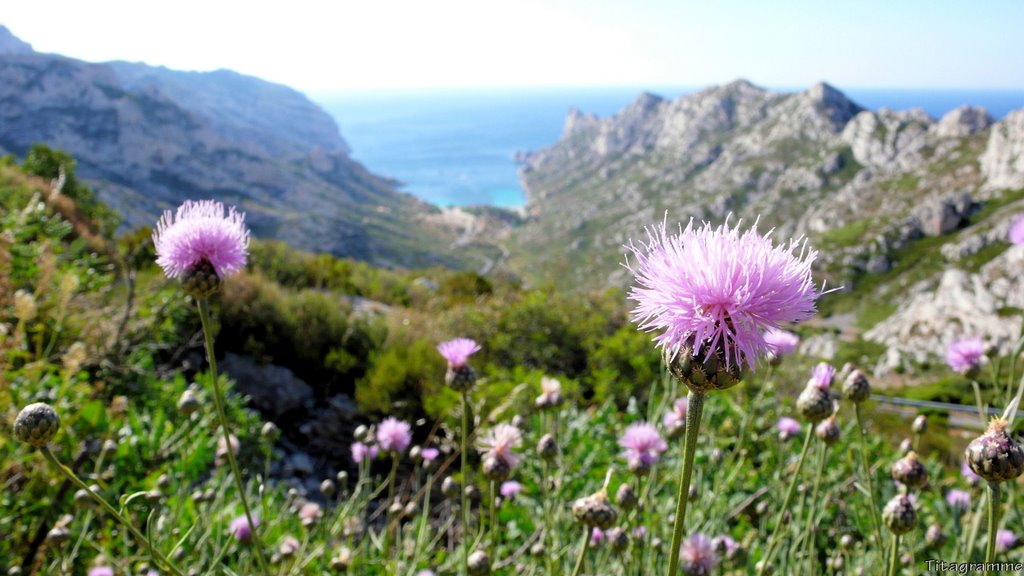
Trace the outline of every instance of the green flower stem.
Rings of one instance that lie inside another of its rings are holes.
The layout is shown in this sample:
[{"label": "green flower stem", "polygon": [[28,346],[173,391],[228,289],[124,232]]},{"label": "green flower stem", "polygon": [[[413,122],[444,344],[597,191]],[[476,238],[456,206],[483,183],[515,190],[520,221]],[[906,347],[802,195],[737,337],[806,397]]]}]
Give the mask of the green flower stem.
[{"label": "green flower stem", "polygon": [[583,531],[583,538],[581,542],[580,548],[572,575],[573,576],[578,576],[582,573],[582,569],[586,552],[588,548],[591,536],[591,528],[588,526],[584,526]]},{"label": "green flower stem", "polygon": [[125,527],[137,541],[141,545],[169,571],[177,576],[185,576],[162,552],[151,546],[150,539],[144,535],[126,518],[121,514],[105,499],[94,491],[86,484],[71,470],[62,464],[51,451],[48,446],[44,446],[40,449],[46,459],[56,467],[73,483],[80,489],[85,491],[91,498]]},{"label": "green flower stem", "polygon": [[461,423],[462,431],[460,442],[461,476],[462,481],[461,498],[462,542],[462,574],[468,576],[469,539],[469,500],[466,491],[468,483],[467,442],[469,431],[469,424],[468,417],[469,403],[468,392],[462,391],[462,412]]},{"label": "green flower stem", "polygon": [[814,426],[808,424],[802,448],[796,469],[792,474],[783,503],[778,512],[774,529],[772,534],[765,554],[761,561],[762,563],[762,569],[758,572],[763,574],[766,568],[770,565],[775,547],[778,541],[784,524],[783,519],[795,493],[795,489],[799,479],[809,448],[814,431]]},{"label": "green flower stem", "polygon": [[556,576],[552,562],[553,554],[551,535],[553,527],[553,520],[550,512],[551,508],[551,493],[552,489],[550,481],[550,466],[546,459],[542,461],[543,477],[543,491],[544,497],[543,504],[544,526],[543,536],[545,568],[547,576]]},{"label": "green flower stem", "polygon": [[854,409],[860,441],[860,459],[870,503],[870,515],[875,531],[878,545],[881,549],[884,541],[881,526],[881,521],[879,517],[879,508],[876,501],[875,492],[873,487],[872,472],[867,459],[867,455],[868,447],[861,412],[860,403],[854,403]]},{"label": "green flower stem", "polygon": [[964,557],[966,561],[970,561],[976,545],[977,539],[980,529],[982,515],[981,511],[988,501],[990,494],[985,492],[980,499],[986,502],[979,501],[977,510],[973,514],[971,529],[969,534]]},{"label": "green flower stem", "polygon": [[896,534],[893,534],[892,539],[888,565],[887,576],[896,576],[899,572],[898,568],[899,564],[899,552],[900,536]]},{"label": "green flower stem", "polygon": [[228,421],[224,405],[224,396],[220,386],[216,364],[212,331],[209,312],[209,303],[207,298],[197,298],[197,305],[201,321],[212,383],[213,383],[215,404],[227,449],[226,454],[245,514],[246,518],[251,530],[251,536],[255,553],[261,572],[270,575],[267,563],[264,557],[263,544],[258,532],[258,527],[253,518],[246,494],[244,482],[232,448]]},{"label": "green flower stem", "polygon": [[[985,561],[986,566],[994,561],[996,553],[996,538],[999,520],[1000,496],[1000,485],[995,482],[988,482],[988,493],[989,497],[987,506],[988,510],[988,537]],[[990,572],[986,569],[983,574],[987,576]]]},{"label": "green flower stem", "polygon": [[392,465],[388,476],[387,485],[388,495],[385,504],[385,532],[383,556],[385,564],[390,561],[390,552],[392,536],[392,517],[391,508],[394,498],[394,485],[398,466],[399,458],[398,452],[394,452],[392,456]]},{"label": "green flower stem", "polygon": [[822,441],[818,441],[818,448],[819,456],[817,470],[813,486],[807,517],[807,523],[805,528],[804,545],[807,547],[809,560],[811,569],[809,573],[815,573],[814,568],[816,561],[815,553],[816,541],[813,532],[816,514],[820,487],[827,461],[828,451],[828,446]]},{"label": "green flower stem", "polygon": [[676,576],[678,570],[679,560],[679,551],[682,539],[695,451],[704,404],[705,394],[690,390],[687,396],[688,401],[684,432],[684,457],[680,475],[677,496],[677,504],[672,535],[672,543],[669,549],[675,553],[670,553],[669,576]]},{"label": "green flower stem", "polygon": [[497,561],[497,542],[499,535],[496,525],[496,506],[497,488],[495,480],[490,480],[489,485],[490,493],[488,526],[490,533],[489,541],[490,545],[490,558],[492,563]]}]

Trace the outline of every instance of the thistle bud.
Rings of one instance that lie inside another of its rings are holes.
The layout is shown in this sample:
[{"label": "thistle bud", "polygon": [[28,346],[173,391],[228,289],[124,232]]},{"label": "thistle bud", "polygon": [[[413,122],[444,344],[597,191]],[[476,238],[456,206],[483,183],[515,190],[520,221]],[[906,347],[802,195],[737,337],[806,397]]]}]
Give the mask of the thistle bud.
[{"label": "thistle bud", "polygon": [[905,456],[913,451],[913,441],[908,438],[904,438],[899,445],[898,449],[901,454]]},{"label": "thistle bud", "polygon": [[369,428],[365,425],[360,425],[355,428],[353,434],[354,438],[359,441],[365,441],[370,440]]},{"label": "thistle bud", "polygon": [[422,460],[422,449],[419,445],[415,445],[410,449],[409,453],[409,457],[413,460],[418,462]]},{"label": "thistle bud", "polygon": [[628,483],[622,483],[617,490],[615,498],[617,504],[625,510],[629,510],[636,506],[638,502],[637,496]]},{"label": "thistle bud", "polygon": [[330,498],[335,494],[336,490],[336,486],[333,480],[328,478],[322,481],[319,488],[321,492],[325,497]]},{"label": "thistle bud", "polygon": [[346,571],[351,563],[351,558],[352,554],[350,549],[348,547],[342,546],[334,557],[330,561],[329,565],[331,569],[340,572]]},{"label": "thistle bud", "polygon": [[557,443],[552,434],[544,434],[538,442],[536,449],[537,454],[544,460],[550,462],[558,456],[559,449]]},{"label": "thistle bud", "polygon": [[489,574],[491,570],[489,556],[483,551],[477,550],[470,554],[467,561],[469,574],[476,576],[481,575]]},{"label": "thistle bud", "polygon": [[46,540],[52,543],[57,544],[65,542],[71,538],[71,533],[65,526],[56,526],[49,531],[46,536]]},{"label": "thistle bud", "polygon": [[271,441],[276,441],[277,438],[280,437],[280,429],[273,422],[267,421],[269,422],[264,423],[261,429],[261,436],[264,440]]},{"label": "thistle bud", "polygon": [[917,525],[918,519],[917,513],[909,497],[905,495],[901,494],[891,499],[884,507],[882,513],[882,517],[885,524],[893,534],[900,535],[910,532]]},{"label": "thistle bud", "polygon": [[179,399],[177,404],[178,408],[184,415],[188,416],[194,413],[200,409],[201,405],[200,399],[195,391],[191,389],[187,389],[182,394]]},{"label": "thistle bud", "polygon": [[483,475],[489,480],[496,482],[501,482],[507,479],[511,471],[511,468],[504,458],[497,457],[497,456],[490,455],[484,458],[482,466]]},{"label": "thistle bud", "polygon": [[446,372],[445,379],[446,384],[455,391],[462,392],[470,390],[474,385],[477,379],[476,371],[468,364],[453,367],[450,364]]},{"label": "thistle bud", "polygon": [[815,435],[828,446],[835,444],[839,439],[842,431],[836,422],[836,416],[833,412],[833,414],[818,424],[815,429]]},{"label": "thistle bud", "polygon": [[480,500],[481,496],[480,490],[474,485],[469,485],[464,488],[464,492],[468,498],[470,500],[475,502]]},{"label": "thistle bud", "polygon": [[871,392],[871,386],[866,376],[862,370],[858,369],[853,369],[846,377],[843,382],[842,390],[844,398],[859,404],[869,399]]},{"label": "thistle bud", "polygon": [[54,408],[44,403],[34,403],[23,408],[16,418],[14,424],[14,432],[17,439],[38,448],[44,447],[53,437],[60,428],[61,420]]},{"label": "thistle bud", "polygon": [[608,499],[606,489],[602,488],[595,494],[578,499],[573,503],[572,510],[575,517],[578,521],[592,528],[596,527],[603,530],[611,527],[617,519],[617,513]]},{"label": "thistle bud", "polygon": [[609,545],[614,551],[619,552],[625,551],[629,544],[629,539],[627,533],[619,527],[615,527],[605,531],[605,537]]},{"label": "thistle bud", "polygon": [[927,428],[927,419],[925,415],[921,414],[916,417],[913,421],[912,426],[912,431],[916,434],[922,434],[926,432]]},{"label": "thistle bud", "polygon": [[809,383],[797,398],[797,407],[802,416],[809,421],[815,423],[820,422],[833,413],[833,402],[830,396],[827,388],[823,388],[812,383]]},{"label": "thistle bud", "polygon": [[221,288],[222,282],[213,265],[205,258],[197,262],[186,270],[182,276],[182,286],[186,293],[196,298],[205,298],[216,294]]},{"label": "thistle bud", "polygon": [[1014,479],[1021,475],[1024,470],[1024,451],[1019,444],[1010,437],[1007,431],[1009,423],[1001,418],[994,418],[990,423],[986,432],[968,445],[965,454],[966,459],[972,471],[985,480],[996,483]]},{"label": "thistle bud", "polygon": [[665,360],[671,374],[680,382],[696,393],[704,393],[714,390],[724,390],[734,386],[740,382],[741,374],[741,366],[736,362],[726,363],[725,358],[725,351],[720,347],[713,351],[704,348],[700,358],[695,358],[693,348],[689,346],[684,346],[674,352],[666,347],[664,352]]},{"label": "thistle bud", "polygon": [[442,495],[448,498],[451,498],[460,493],[460,485],[453,478],[449,476],[442,481],[441,487]]},{"label": "thistle bud", "polygon": [[947,537],[939,524],[931,524],[926,531],[925,538],[925,545],[930,548],[935,549],[939,549],[944,545],[947,540]]},{"label": "thistle bud", "polygon": [[521,429],[525,428],[526,424],[525,418],[521,414],[517,414],[513,416],[510,424],[516,428]]},{"label": "thistle bud", "polygon": [[910,488],[919,488],[925,485],[928,481],[929,476],[927,470],[920,461],[915,451],[910,451],[906,456],[896,462],[891,469],[892,478],[898,482]]}]

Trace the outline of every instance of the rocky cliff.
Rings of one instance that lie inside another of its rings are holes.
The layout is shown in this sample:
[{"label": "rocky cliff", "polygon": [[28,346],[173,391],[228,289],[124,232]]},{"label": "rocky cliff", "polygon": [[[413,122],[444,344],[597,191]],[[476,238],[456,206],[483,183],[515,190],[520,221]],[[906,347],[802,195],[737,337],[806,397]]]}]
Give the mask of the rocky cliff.
[{"label": "rocky cliff", "polygon": [[348,148],[332,118],[302,95],[289,88],[225,70],[207,73],[181,72],[122,62],[96,64],[35,52],[4,29],[0,31],[0,151],[21,156],[37,141],[69,152],[78,160],[77,172],[94,186],[100,198],[122,212],[129,226],[153,224],[162,210],[178,205],[185,198],[215,197],[243,208],[256,235],[284,240],[298,247],[354,257],[378,263],[417,266],[436,264],[465,265],[464,250],[457,252],[448,246],[458,235],[431,225],[427,218],[438,209],[394,189],[394,183],[371,173],[348,156]]},{"label": "rocky cliff", "polygon": [[645,93],[613,117],[601,118],[570,110],[561,140],[549,148],[521,155],[520,177],[527,191],[529,220],[512,234],[510,262],[533,275],[574,286],[629,283],[622,262],[623,244],[642,235],[644,226],[663,220],[722,219],[729,213],[777,230],[778,236],[805,235],[822,251],[820,275],[845,289],[823,301],[825,339],[867,340],[880,373],[924,361],[956,337],[977,333],[991,336],[994,343],[1019,332],[1015,310],[1021,289],[1011,271],[1018,258],[1004,238],[1009,219],[1024,208],[1024,110],[996,122],[980,107],[962,107],[937,120],[920,111],[866,110],[829,85],[819,84],[799,93],[774,93],[742,80],[670,101]]}]

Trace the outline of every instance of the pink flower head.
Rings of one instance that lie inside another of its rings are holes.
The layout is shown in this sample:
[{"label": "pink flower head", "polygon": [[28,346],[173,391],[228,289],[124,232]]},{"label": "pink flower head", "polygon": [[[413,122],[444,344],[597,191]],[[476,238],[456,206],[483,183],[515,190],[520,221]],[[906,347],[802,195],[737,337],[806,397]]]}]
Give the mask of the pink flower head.
[{"label": "pink flower head", "polygon": [[351,446],[351,453],[353,461],[357,464],[361,463],[366,459],[375,459],[378,454],[379,450],[376,445],[367,445],[361,442],[354,442]]},{"label": "pink flower head", "polygon": [[438,449],[433,447],[429,447],[421,450],[421,456],[425,462],[431,462],[437,458],[440,453]]},{"label": "pink flower head", "polygon": [[640,540],[645,539],[648,533],[646,528],[643,526],[639,526],[633,529],[633,535],[635,539]]},{"label": "pink flower head", "polygon": [[777,357],[781,357],[789,355],[793,353],[799,343],[799,338],[796,334],[781,329],[773,328],[765,332],[764,339],[769,351]]},{"label": "pink flower head", "polygon": [[522,445],[522,434],[518,428],[509,424],[502,423],[497,425],[489,430],[479,438],[477,445],[478,449],[483,452],[485,457],[493,457],[501,459],[510,468],[515,468],[521,457],[511,450]]},{"label": "pink flower head", "polygon": [[[248,542],[252,535],[252,529],[245,515],[236,518],[229,523],[229,530],[232,536],[239,542]],[[253,518],[253,523],[257,526],[259,526],[259,518]]]},{"label": "pink flower head", "polygon": [[302,524],[308,526],[314,524],[324,515],[321,506],[315,502],[308,502],[299,509],[298,515]]},{"label": "pink flower head", "polygon": [[473,340],[466,338],[457,338],[452,340],[444,342],[438,345],[437,349],[443,357],[447,360],[449,367],[456,368],[464,366],[468,361],[469,356],[481,350],[481,347]]},{"label": "pink flower head", "polygon": [[657,462],[660,458],[660,454],[668,448],[667,443],[663,440],[655,427],[647,422],[640,422],[629,425],[617,443],[624,449],[624,455],[628,462],[637,463],[643,466],[649,466]]},{"label": "pink flower head", "polygon": [[985,342],[979,337],[968,337],[951,343],[946,353],[946,361],[951,369],[959,373],[966,373],[979,367],[985,354]]},{"label": "pink flower head", "polygon": [[236,211],[232,206],[226,213],[222,203],[211,200],[197,201],[186,200],[174,213],[167,209],[159,221],[152,237],[156,249],[157,263],[168,277],[177,278],[201,261],[206,260],[211,264],[219,277],[224,278],[245,268],[249,241],[249,232],[244,222],[244,214]]},{"label": "pink flower head", "polygon": [[99,566],[88,569],[88,576],[114,576],[114,571],[112,567],[104,566]]},{"label": "pink flower head", "polygon": [[971,500],[970,494],[965,491],[957,489],[952,489],[947,493],[946,500],[947,504],[952,508],[957,509],[961,512],[964,512],[968,510],[970,506]]},{"label": "pink flower head", "polygon": [[784,440],[800,434],[802,428],[800,423],[795,419],[788,417],[781,417],[777,423],[777,428],[780,438],[784,439]]},{"label": "pink flower head", "polygon": [[1024,244],[1024,215],[1017,215],[1011,223],[1009,230],[1008,237],[1010,242],[1016,245]]},{"label": "pink flower head", "polygon": [[666,412],[663,418],[663,425],[669,430],[680,427],[685,425],[687,409],[687,399],[684,397],[675,400],[670,410]]},{"label": "pink flower head", "polygon": [[654,340],[674,357],[685,347],[691,347],[695,357],[703,351],[707,356],[722,348],[727,366],[738,364],[753,368],[758,357],[770,351],[763,334],[781,323],[806,320],[816,312],[815,302],[821,293],[812,284],[811,265],[818,253],[795,240],[787,247],[773,245],[770,234],[758,235],[756,225],[743,233],[726,223],[714,229],[708,222],[696,229],[692,220],[676,234],[669,234],[665,223],[648,229],[648,241],[628,246],[638,262],[628,266],[637,279],[629,297],[637,303],[632,316],[642,330],[660,332]]},{"label": "pink flower head", "polygon": [[685,539],[679,550],[682,573],[688,576],[708,576],[714,573],[719,563],[719,558],[711,539],[705,535],[699,533]]},{"label": "pink flower head", "polygon": [[431,570],[427,569],[425,569],[416,573],[416,576],[436,576],[435,572]]},{"label": "pink flower head", "polygon": [[997,531],[996,538],[996,548],[1000,553],[1004,553],[1014,547],[1018,539],[1016,535],[1010,530],[1001,529]]},{"label": "pink flower head", "polygon": [[399,453],[404,452],[411,442],[411,428],[409,424],[403,421],[400,421],[393,417],[389,417],[380,423],[377,428],[376,436],[377,442],[381,449],[387,452]]},{"label": "pink flower head", "polygon": [[297,552],[301,546],[300,542],[293,536],[287,534],[282,540],[279,546],[279,550],[282,556],[290,556]]},{"label": "pink flower head", "polygon": [[522,486],[519,482],[513,481],[504,481],[500,487],[500,493],[502,497],[508,499],[514,498],[522,491]]},{"label": "pink flower head", "polygon": [[980,483],[981,479],[971,468],[969,464],[965,461],[962,461],[961,470],[962,475],[969,485],[974,486],[978,485]]},{"label": "pink flower head", "polygon": [[835,368],[829,364],[824,362],[821,362],[814,368],[812,376],[812,381],[814,385],[824,390],[829,390],[835,372]]},{"label": "pink flower head", "polygon": [[604,531],[597,527],[593,527],[591,534],[591,545],[596,546],[600,545],[604,539]]},{"label": "pink flower head", "polygon": [[739,549],[739,546],[735,539],[728,535],[723,534],[713,538],[712,542],[715,549],[718,553],[723,555],[731,560]]}]

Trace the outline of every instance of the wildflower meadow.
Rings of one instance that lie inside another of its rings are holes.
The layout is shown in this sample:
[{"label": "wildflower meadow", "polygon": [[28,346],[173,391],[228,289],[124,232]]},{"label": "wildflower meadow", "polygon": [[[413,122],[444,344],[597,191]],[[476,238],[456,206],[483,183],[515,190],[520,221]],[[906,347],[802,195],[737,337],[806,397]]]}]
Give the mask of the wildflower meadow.
[{"label": "wildflower meadow", "polygon": [[[256,281],[246,276],[259,259],[242,211],[213,200],[187,201],[129,247],[90,242],[83,215],[23,191],[4,205],[0,257],[0,353],[2,372],[0,567],[12,574],[237,575],[342,574],[414,576],[503,574],[538,575],[939,574],[932,562],[977,563],[977,573],[1017,572],[1024,559],[1021,484],[1024,457],[1013,428],[1024,387],[1018,367],[1023,338],[1008,359],[997,356],[980,333],[935,352],[974,393],[968,437],[949,441],[954,427],[944,413],[884,410],[867,364],[830,362],[800,354],[800,323],[814,321],[818,304],[840,290],[814,278],[815,249],[802,239],[780,239],[744,221],[660,223],[623,249],[632,287],[622,302],[622,324],[602,340],[606,357],[615,338],[629,342],[612,394],[556,373],[517,367],[542,350],[549,367],[568,357],[571,337],[548,347],[546,325],[498,317],[500,337],[478,337],[479,299],[468,298],[457,322],[440,309],[421,308],[429,346],[395,345],[358,356],[355,337],[374,330],[352,319],[324,355],[343,374],[373,362],[380,371],[363,373],[363,399],[374,398],[372,383],[403,375],[385,401],[357,416],[350,433],[338,433],[326,466],[305,468],[305,483],[282,479],[282,448],[297,444],[283,423],[263,420],[218,367],[225,332],[268,313],[257,306],[234,310]],[[292,323],[289,334],[314,341],[329,312]],[[496,370],[490,346],[500,350],[512,368]],[[551,313],[558,301],[540,299],[536,314]],[[1014,244],[1024,242],[1024,223],[1009,233]],[[279,337],[271,351],[291,345]]]}]

